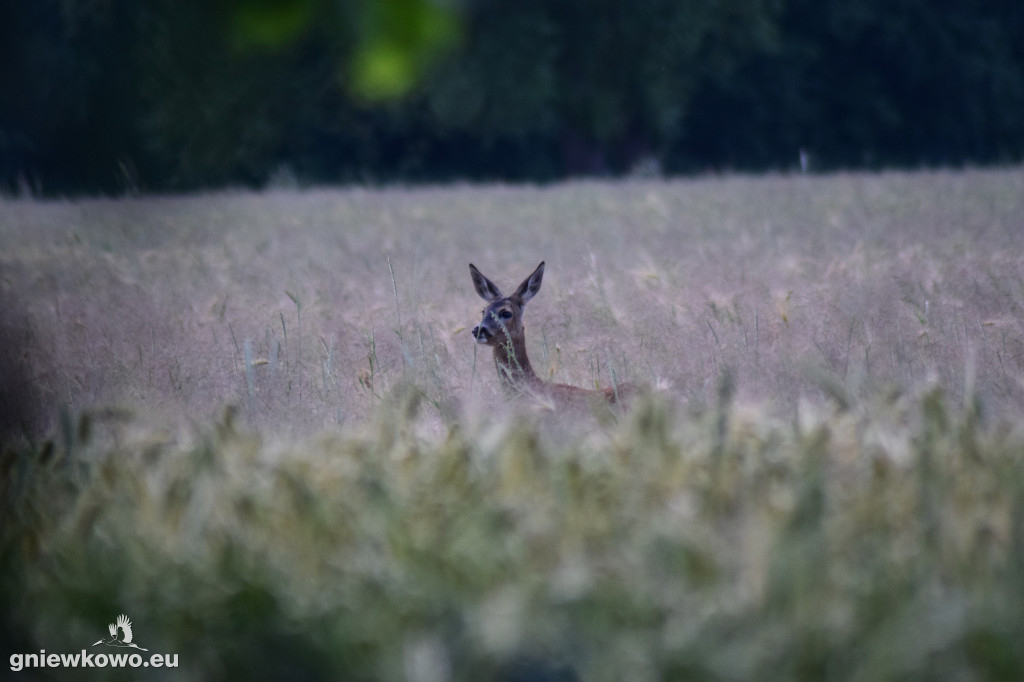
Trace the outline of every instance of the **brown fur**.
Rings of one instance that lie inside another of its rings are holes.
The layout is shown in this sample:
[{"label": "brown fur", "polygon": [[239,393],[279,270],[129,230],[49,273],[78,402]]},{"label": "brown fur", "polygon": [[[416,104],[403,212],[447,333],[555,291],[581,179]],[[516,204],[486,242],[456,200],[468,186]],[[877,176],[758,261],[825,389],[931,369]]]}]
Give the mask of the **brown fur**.
[{"label": "brown fur", "polygon": [[560,406],[573,405],[618,404],[627,399],[635,390],[628,383],[593,391],[565,384],[552,384],[544,381],[533,370],[526,349],[523,313],[526,303],[536,295],[540,289],[545,263],[541,262],[534,272],[522,282],[512,295],[507,297],[471,263],[469,267],[476,291],[489,305],[484,309],[481,323],[471,331],[477,342],[492,347],[497,371],[505,386],[517,394],[529,395],[542,401],[548,400]]}]

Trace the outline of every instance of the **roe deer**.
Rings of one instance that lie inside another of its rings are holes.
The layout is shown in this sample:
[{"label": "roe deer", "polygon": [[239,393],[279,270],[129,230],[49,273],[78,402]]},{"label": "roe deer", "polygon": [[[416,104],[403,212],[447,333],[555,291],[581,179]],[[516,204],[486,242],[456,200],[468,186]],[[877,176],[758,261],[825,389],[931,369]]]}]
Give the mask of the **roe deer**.
[{"label": "roe deer", "polygon": [[590,390],[564,384],[552,384],[544,381],[534,372],[526,351],[523,311],[526,303],[537,294],[541,286],[545,263],[541,262],[532,274],[522,282],[511,296],[505,297],[495,284],[480,272],[473,264],[468,265],[476,292],[489,304],[483,312],[482,322],[471,331],[477,343],[492,347],[497,371],[504,384],[516,392],[543,399],[547,398],[556,403],[596,403],[619,404],[635,391],[631,385],[623,384],[597,390]]}]

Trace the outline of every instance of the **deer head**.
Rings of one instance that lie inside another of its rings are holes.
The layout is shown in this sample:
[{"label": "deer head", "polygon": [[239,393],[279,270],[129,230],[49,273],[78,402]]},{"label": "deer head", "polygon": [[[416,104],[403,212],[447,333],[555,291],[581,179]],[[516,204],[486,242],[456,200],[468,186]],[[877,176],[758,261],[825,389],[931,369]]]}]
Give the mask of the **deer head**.
[{"label": "deer head", "polygon": [[471,332],[477,343],[499,348],[506,348],[510,352],[524,338],[523,311],[526,303],[538,293],[541,284],[545,265],[542,261],[532,274],[522,282],[512,295],[507,297],[503,295],[499,288],[473,265],[469,266],[475,290],[489,305],[482,311],[482,320]]}]

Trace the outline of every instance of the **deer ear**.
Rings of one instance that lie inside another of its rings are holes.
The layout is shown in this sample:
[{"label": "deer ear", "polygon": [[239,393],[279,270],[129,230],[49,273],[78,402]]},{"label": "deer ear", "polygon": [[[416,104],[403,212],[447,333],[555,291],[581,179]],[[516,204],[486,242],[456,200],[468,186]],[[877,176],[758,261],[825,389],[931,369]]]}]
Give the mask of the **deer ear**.
[{"label": "deer ear", "polygon": [[532,274],[525,280],[520,285],[513,296],[520,298],[524,304],[535,296],[539,291],[541,286],[545,263],[542,261]]},{"label": "deer ear", "polygon": [[489,302],[502,298],[504,297],[498,287],[480,272],[473,264],[468,264],[475,289],[480,297]]}]

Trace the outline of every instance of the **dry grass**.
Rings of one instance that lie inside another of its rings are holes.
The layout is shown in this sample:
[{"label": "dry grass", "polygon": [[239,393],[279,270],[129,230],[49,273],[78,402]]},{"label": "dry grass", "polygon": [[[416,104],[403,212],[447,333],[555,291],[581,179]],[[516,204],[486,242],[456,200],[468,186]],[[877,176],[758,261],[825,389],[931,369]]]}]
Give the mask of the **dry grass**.
[{"label": "dry grass", "polygon": [[[451,679],[1018,679],[1024,670],[1017,643],[1024,626],[1014,600],[1024,582],[1021,418],[1024,414],[1024,173],[1008,170],[871,176],[726,178],[682,182],[576,183],[548,188],[311,191],[67,203],[4,202],[0,207],[0,361],[4,435],[0,592],[9,608],[0,625],[11,651],[75,651],[94,640],[117,613],[126,612],[157,650],[182,654],[181,677],[271,679],[290,671],[309,677],[433,680]],[[542,259],[548,263],[543,289],[525,312],[531,358],[553,380],[587,386],[631,379],[658,389],[630,412],[574,422],[504,405],[491,361],[468,336],[480,308],[465,265],[472,260],[502,287],[516,284]]]},{"label": "dry grass", "polygon": [[[388,387],[411,376],[439,403],[495,399],[490,358],[477,356],[468,333],[480,310],[465,269],[470,259],[509,287],[544,258],[550,264],[541,294],[526,313],[533,362],[555,380],[581,385],[610,384],[609,372],[662,387],[685,400],[708,400],[723,370],[732,370],[742,396],[787,408],[816,390],[807,375],[824,373],[850,393],[881,385],[905,389],[934,380],[959,401],[970,385],[992,409],[1022,410],[1024,258],[1017,242],[1024,231],[1024,174],[1014,171],[808,178],[736,178],[668,183],[577,183],[545,189],[499,187],[400,191],[319,191],[63,203],[5,202],[0,210],[5,345],[30,353],[25,369],[40,395],[30,420],[50,428],[57,404],[79,411],[100,404],[125,404],[203,419],[226,403],[244,406],[253,423],[306,428],[365,418]],[[5,365],[22,367],[17,355]]]}]

